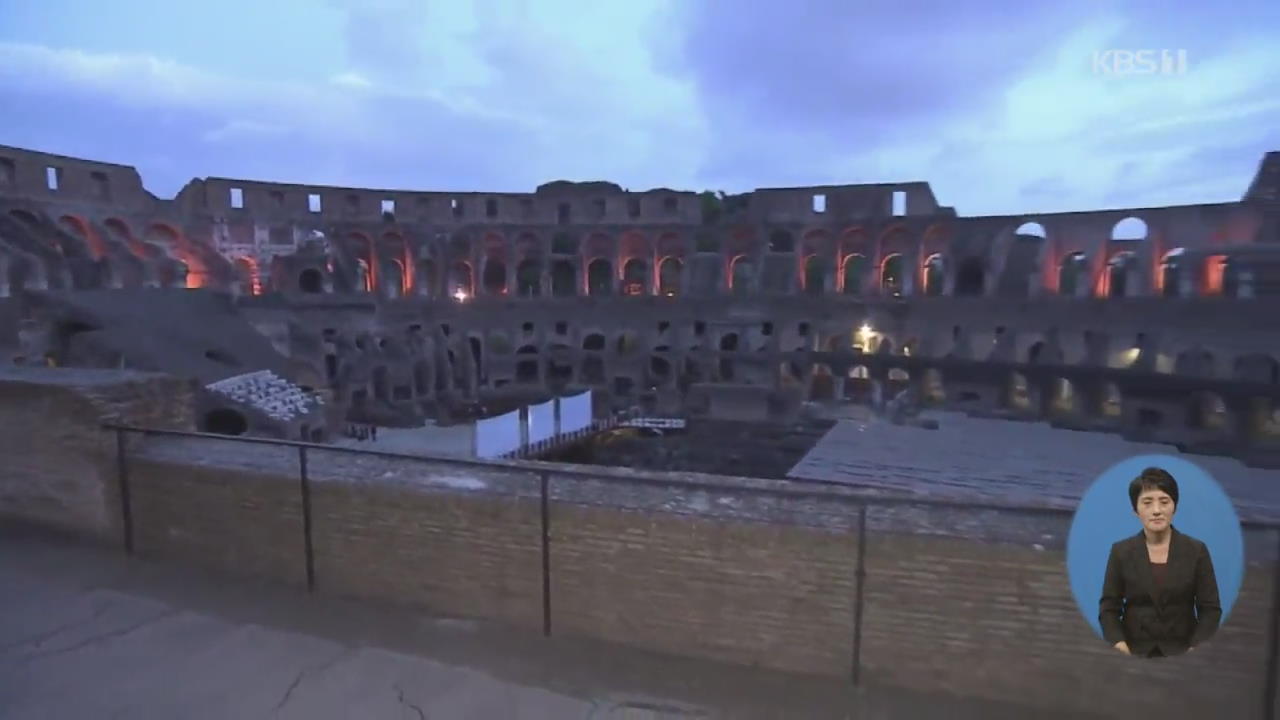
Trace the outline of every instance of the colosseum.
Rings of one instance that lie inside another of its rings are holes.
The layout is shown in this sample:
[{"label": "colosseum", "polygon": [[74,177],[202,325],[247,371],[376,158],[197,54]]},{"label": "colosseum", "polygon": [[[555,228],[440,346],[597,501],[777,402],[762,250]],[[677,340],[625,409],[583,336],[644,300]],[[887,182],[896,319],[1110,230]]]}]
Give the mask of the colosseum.
[{"label": "colosseum", "polygon": [[[0,695],[33,717],[97,714],[133,701],[206,713],[216,697],[229,717],[274,716],[288,704],[304,718],[379,696],[389,714],[465,700],[411,655],[380,653],[410,637],[423,658],[467,634],[422,635],[429,622],[384,610],[383,602],[535,637],[491,665],[564,668],[572,638],[604,643],[579,663],[605,675],[631,662],[651,670],[588,692],[560,677],[532,682],[528,703],[565,702],[558,718],[660,707],[618,699],[618,688],[724,710],[728,717],[828,717],[854,687],[910,688],[925,697],[902,717],[925,717],[961,698],[989,704],[964,717],[1225,717],[1280,717],[1280,312],[1280,152],[1267,153],[1238,202],[968,218],[940,203],[926,182],[754,189],[743,194],[626,189],[610,182],[551,181],[527,193],[370,190],[219,178],[193,179],[171,200],[151,195],[135,168],[0,146],[0,531],[18,552],[0,553],[0,577],[20,588],[3,603],[0,664],[22,663],[37,690]],[[1095,637],[1096,596],[1080,596],[1066,561],[1073,512],[1095,476],[1114,462],[1150,453],[1182,456],[1213,472],[1236,505],[1246,557],[1219,574],[1230,619],[1204,649],[1174,663],[1134,663]],[[224,580],[172,579],[186,592],[84,580],[142,572],[10,531],[10,520],[66,532],[169,567],[231,573],[305,590],[308,603],[249,590],[269,615],[208,618]],[[309,616],[326,595],[374,601],[286,634],[278,618]],[[360,613],[396,619],[382,644],[334,630]],[[497,453],[480,438],[501,419],[507,444]],[[515,695],[475,690],[470,707]],[[467,717],[513,717],[513,706],[493,707]],[[723,693],[685,681],[724,676]],[[663,717],[721,717],[698,709]]]},{"label": "colosseum", "polygon": [[[910,388],[921,404],[988,416],[1049,418],[1059,426],[1119,433],[1273,465],[1280,442],[1277,318],[1266,299],[1280,292],[1280,153],[1268,153],[1239,202],[1014,216],[965,217],[937,200],[927,182],[760,189],[736,195],[668,190],[629,191],[609,182],[548,182],[530,193],[397,191],[312,186],[220,178],[192,179],[171,201],[150,195],[135,168],[5,147],[0,151],[0,347],[12,363],[152,369],[198,379],[203,384],[201,426],[208,430],[324,441],[346,420],[408,427],[481,401],[496,403],[591,388],[601,409],[629,407],[693,418],[786,419],[810,401],[889,399]],[[264,370],[328,405],[302,403],[286,419],[209,389],[221,380]]]}]

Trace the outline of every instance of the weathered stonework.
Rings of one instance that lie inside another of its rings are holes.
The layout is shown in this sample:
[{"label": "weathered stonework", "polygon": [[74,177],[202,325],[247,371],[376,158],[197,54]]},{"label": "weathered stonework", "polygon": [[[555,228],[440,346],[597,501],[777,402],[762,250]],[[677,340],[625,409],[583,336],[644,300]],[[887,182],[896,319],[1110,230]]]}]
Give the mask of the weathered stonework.
[{"label": "weathered stonework", "polygon": [[150,427],[194,430],[190,383],[163,376],[111,371],[0,367],[0,472],[0,516],[19,517],[79,533],[113,539],[118,537],[119,507],[116,478],[115,438],[101,430],[101,423],[109,421]]},{"label": "weathered stonework", "polygon": [[[566,466],[553,463],[432,461],[308,446],[316,591],[411,605],[445,616],[481,618],[537,630],[544,619],[540,477],[550,486],[546,530],[551,633],[616,641],[644,649],[802,673],[848,678],[852,671],[859,552],[866,554],[859,664],[862,681],[1021,702],[1029,706],[1092,711],[1119,718],[1141,711],[1168,717],[1260,718],[1275,561],[1250,565],[1231,617],[1214,641],[1174,663],[1139,662],[1116,655],[1093,635],[1072,600],[1061,548],[1007,538],[965,539],[943,528],[928,536],[906,532],[873,506],[864,549],[858,547],[858,501],[848,490],[804,490],[784,481]],[[138,555],[303,586],[306,578],[298,449],[206,437],[153,436],[131,440],[126,457],[133,502],[134,546]],[[61,391],[69,400],[47,402],[53,391],[26,394],[3,406],[10,440],[33,458],[5,477],[10,497],[64,480],[98,511],[54,516],[37,504],[11,506],[7,514],[100,534],[120,505],[108,489],[115,483],[109,433],[94,429],[94,414],[117,415],[102,398],[129,392],[145,398],[117,416],[133,422],[184,424],[171,380],[131,377],[127,383]],[[41,445],[38,418],[46,425],[81,418],[70,445]],[[1069,516],[1041,512],[1036,527],[1061,536]],[[25,370],[24,386],[70,373]],[[1276,530],[1247,530],[1251,542],[1276,543]],[[1010,513],[983,511],[982,526],[1000,524]]]}]

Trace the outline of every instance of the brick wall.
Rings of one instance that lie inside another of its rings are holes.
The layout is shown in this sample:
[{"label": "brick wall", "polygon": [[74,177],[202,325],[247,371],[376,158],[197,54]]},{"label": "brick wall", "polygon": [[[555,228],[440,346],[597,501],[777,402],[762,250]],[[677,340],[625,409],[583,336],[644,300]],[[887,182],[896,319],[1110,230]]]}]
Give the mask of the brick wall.
[{"label": "brick wall", "polygon": [[540,505],[536,499],[494,496],[471,496],[397,486],[331,481],[316,484],[314,498],[316,575],[320,591],[412,604],[443,616],[488,618],[527,628],[542,628],[542,567]]},{"label": "brick wall", "polygon": [[[548,521],[552,633],[596,638],[655,651],[848,679],[852,662],[858,550],[856,516],[842,501],[768,499],[762,489],[782,486],[757,480],[700,477],[721,486],[700,494],[619,483],[628,472],[601,470],[610,482],[574,479],[550,463],[463,464],[390,458],[315,448],[309,450],[316,591],[409,604],[439,615],[488,619],[535,630],[542,624],[542,520],[537,476],[546,471],[551,484]],[[1112,716],[1260,718],[1273,571],[1271,566],[1251,566],[1230,619],[1215,641],[1186,658],[1164,662],[1119,657],[1094,635],[1072,600],[1061,549],[897,532],[873,518],[867,538],[860,668],[865,682],[1024,702],[1033,706],[1108,712]],[[297,450],[209,439],[152,437],[131,442],[128,461],[138,554],[302,585],[306,576]],[[8,401],[3,406],[5,458],[24,448],[26,459],[5,466],[6,503],[58,483],[74,483],[102,527],[119,507],[106,497],[114,484],[114,444],[92,431],[94,413],[102,413],[118,390],[57,388],[36,393],[27,383],[0,383]],[[59,509],[83,522],[85,512],[69,502],[25,513],[56,524]],[[152,394],[156,423],[182,418],[169,399]],[[42,424],[73,428],[49,433],[74,443],[71,452],[41,431]],[[137,393],[164,389],[147,381]],[[1041,520],[1060,530],[1066,519]]]},{"label": "brick wall", "polygon": [[1168,662],[1135,660],[1114,654],[1092,631],[1072,598],[1063,552],[953,539],[889,535],[868,537],[863,668],[873,682],[997,698],[1033,700],[1037,705],[1084,710],[1110,709],[1119,717],[1171,712],[1168,716],[1258,718],[1263,687],[1272,568],[1262,565],[1250,566],[1232,614],[1215,639],[1191,655]]},{"label": "brick wall", "polygon": [[193,428],[189,412],[192,391],[186,383],[164,376],[127,372],[53,369],[38,367],[0,367],[0,515],[33,521],[78,534],[102,537],[117,537],[119,520],[114,437],[101,429],[101,423],[111,419],[150,427]]},{"label": "brick wall", "polygon": [[219,467],[132,459],[128,467],[132,506],[135,550],[140,556],[194,565],[260,578],[273,579],[300,586],[306,581],[302,511],[297,479],[276,473],[226,472]]},{"label": "brick wall", "polygon": [[857,536],[823,529],[748,522],[724,522],[695,516],[644,512],[556,503],[551,514],[552,631],[584,635],[655,650],[803,672],[840,675],[850,671]]}]

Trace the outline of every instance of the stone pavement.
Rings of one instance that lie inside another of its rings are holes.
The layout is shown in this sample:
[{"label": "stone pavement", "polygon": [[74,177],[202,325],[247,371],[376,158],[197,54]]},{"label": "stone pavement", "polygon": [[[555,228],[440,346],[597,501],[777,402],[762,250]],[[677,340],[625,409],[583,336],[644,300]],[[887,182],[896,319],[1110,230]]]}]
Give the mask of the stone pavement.
[{"label": "stone pavement", "polygon": [[652,655],[616,646],[531,635],[464,621],[432,619],[402,609],[307,595],[300,590],[215,576],[128,559],[114,549],[88,546],[29,529],[0,526],[0,718],[19,720],[78,718],[258,718],[521,719],[647,720],[685,718],[841,718],[846,720],[937,717],[994,719],[1027,717],[1024,709],[963,700],[880,691],[858,693],[846,682],[797,677]]},{"label": "stone pavement", "polygon": [[1232,499],[1242,519],[1280,520],[1280,471],[1248,467],[1231,457],[1184,455],[1171,445],[1127,441],[1118,435],[1057,429],[1044,422],[1021,422],[971,417],[955,412],[928,412],[923,415],[940,421],[936,430],[894,424],[875,418],[845,419],[835,425],[787,475],[792,478],[821,480],[889,493],[1074,508],[1091,483],[1111,465],[1139,454],[1178,455],[1210,472]]}]

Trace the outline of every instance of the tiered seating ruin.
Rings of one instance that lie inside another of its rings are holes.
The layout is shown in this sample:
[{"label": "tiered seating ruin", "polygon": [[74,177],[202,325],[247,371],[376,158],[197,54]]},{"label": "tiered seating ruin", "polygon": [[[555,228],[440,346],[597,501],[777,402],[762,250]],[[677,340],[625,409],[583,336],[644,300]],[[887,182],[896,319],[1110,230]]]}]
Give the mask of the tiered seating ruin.
[{"label": "tiered seating ruin", "polygon": [[231,377],[206,385],[207,389],[236,401],[250,406],[279,421],[291,421],[323,406],[324,402],[320,395],[303,390],[300,386],[267,370],[263,370]]}]

